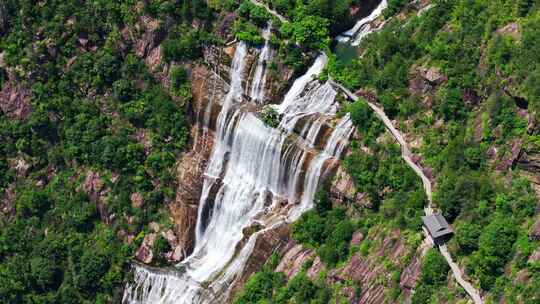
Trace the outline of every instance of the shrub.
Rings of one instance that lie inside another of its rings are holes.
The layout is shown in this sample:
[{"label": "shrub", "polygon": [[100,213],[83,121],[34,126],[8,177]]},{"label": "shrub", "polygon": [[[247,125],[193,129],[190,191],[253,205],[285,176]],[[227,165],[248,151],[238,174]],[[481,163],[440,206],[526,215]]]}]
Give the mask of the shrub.
[{"label": "shrub", "polygon": [[265,106],[260,113],[262,121],[268,126],[273,128],[277,128],[279,126],[280,122],[280,116],[279,114],[273,107],[269,106]]}]

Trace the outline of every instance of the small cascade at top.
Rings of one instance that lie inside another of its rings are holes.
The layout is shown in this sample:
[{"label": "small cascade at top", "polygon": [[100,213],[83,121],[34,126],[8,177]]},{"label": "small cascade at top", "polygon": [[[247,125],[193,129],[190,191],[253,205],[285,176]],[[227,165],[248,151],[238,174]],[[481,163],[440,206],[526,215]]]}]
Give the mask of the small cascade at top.
[{"label": "small cascade at top", "polygon": [[377,29],[372,27],[371,23],[379,17],[388,6],[387,0],[382,0],[376,8],[367,17],[363,18],[356,23],[353,28],[343,33],[336,38],[337,41],[344,43],[348,42],[352,40],[351,46],[358,46],[364,37]]}]

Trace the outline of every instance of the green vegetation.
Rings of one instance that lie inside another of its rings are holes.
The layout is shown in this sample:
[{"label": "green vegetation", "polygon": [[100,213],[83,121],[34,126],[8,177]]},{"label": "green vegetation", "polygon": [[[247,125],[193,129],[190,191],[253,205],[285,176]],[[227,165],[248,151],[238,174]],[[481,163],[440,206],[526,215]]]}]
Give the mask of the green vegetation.
[{"label": "green vegetation", "polygon": [[314,248],[322,261],[328,265],[333,266],[340,262],[345,261],[349,256],[349,244],[356,226],[347,216],[344,209],[340,208],[333,209],[326,190],[321,190],[316,195],[315,202],[316,206],[315,209],[304,214],[293,226],[293,238],[304,244],[309,248]]},{"label": "green vegetation", "polygon": [[276,110],[276,109],[270,106],[264,106],[260,114],[262,121],[268,126],[273,128],[277,128],[278,127],[280,122],[280,118],[279,114]]},{"label": "green vegetation", "polygon": [[288,282],[286,282],[284,274],[273,271],[279,261],[279,256],[273,255],[265,265],[262,270],[251,276],[244,286],[244,290],[238,295],[234,301],[235,304],[261,303],[274,303],[278,304],[297,303],[304,303],[319,304],[328,303],[331,297],[331,290],[320,283],[315,283],[307,277],[305,271],[302,271]]},{"label": "green vegetation", "polygon": [[[422,146],[414,151],[423,155],[422,166],[431,168],[436,177],[434,203],[452,223],[457,233],[449,246],[458,256],[474,283],[490,293],[488,300],[498,302],[503,296],[506,301],[528,298],[533,302],[538,300],[538,293],[533,291],[540,283],[540,278],[534,265],[525,261],[539,244],[525,237],[533,222],[538,199],[528,180],[516,166],[516,148],[531,151],[538,151],[538,128],[531,127],[530,121],[540,115],[540,103],[537,78],[540,59],[534,51],[539,42],[540,14],[538,1],[433,0],[433,7],[420,16],[410,12],[404,1],[389,1],[389,6],[384,14],[387,18],[399,12],[408,17],[404,20],[392,17],[381,31],[367,37],[361,47],[363,55],[348,65],[331,55],[327,70],[332,77],[354,90],[360,88],[375,93],[388,116],[397,120],[396,126],[411,136],[422,140]],[[395,209],[391,202],[396,199],[407,201],[402,194],[393,198],[384,191],[391,184],[384,173],[392,171],[391,167],[381,166],[381,159],[388,159],[388,148],[372,149],[374,141],[379,135],[364,104],[351,104],[348,110],[359,127],[363,143],[374,151],[372,155],[352,154],[347,161],[348,169],[362,192],[367,192],[375,208],[382,199],[380,210],[384,213]],[[400,203],[410,215],[399,221],[411,229],[416,226],[414,211],[423,204],[419,194],[411,203]],[[391,187],[408,190],[415,183],[407,183],[407,174],[399,173],[400,183]],[[520,271],[532,275],[526,282],[518,282],[514,276]],[[417,303],[428,303],[429,299],[418,292]],[[429,68],[436,77],[429,80],[424,77]]]},{"label": "green vegetation", "polygon": [[[149,221],[161,222],[165,220],[161,210],[174,196],[174,165],[178,154],[186,147],[189,127],[186,112],[192,94],[183,62],[201,57],[202,45],[215,42],[207,32],[211,11],[203,1],[155,1],[136,8],[134,1],[49,1],[42,3],[9,0],[5,4],[10,28],[0,36],[0,47],[4,52],[4,64],[0,70],[2,86],[12,82],[30,89],[31,111],[25,119],[14,119],[0,112],[0,197],[2,212],[0,216],[0,303],[119,303],[126,278],[128,262],[141,240],[130,243],[124,242],[126,235],[138,235]],[[158,26],[148,48],[161,44],[164,62],[178,62],[171,70],[171,92],[164,90],[135,51],[133,39],[141,39],[142,32],[134,30],[142,15],[154,18]],[[140,193],[144,201],[144,208],[133,207],[130,197],[134,191]],[[168,250],[166,241],[159,239],[156,249],[159,253]],[[85,178],[95,173],[94,186],[85,185]],[[16,170],[14,160],[26,164],[23,172]],[[195,19],[201,25],[196,29],[189,26]]]},{"label": "green vegetation", "polygon": [[443,256],[435,249],[430,249],[426,255],[422,264],[421,275],[412,298],[412,304],[424,304],[431,303],[438,299],[434,291],[446,284],[447,274],[450,269]]}]

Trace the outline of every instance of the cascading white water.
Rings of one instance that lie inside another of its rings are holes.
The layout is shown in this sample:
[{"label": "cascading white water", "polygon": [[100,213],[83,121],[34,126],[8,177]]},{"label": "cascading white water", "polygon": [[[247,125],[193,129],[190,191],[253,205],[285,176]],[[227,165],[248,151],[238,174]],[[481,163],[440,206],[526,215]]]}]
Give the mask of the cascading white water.
[{"label": "cascading white water", "polygon": [[287,108],[291,106],[291,105],[295,100],[302,92],[305,88],[307,84],[313,80],[313,77],[320,74],[326,65],[328,60],[327,55],[323,54],[318,56],[314,63],[308,70],[306,73],[297,79],[295,81],[285,96],[281,104],[276,107],[277,111],[281,114],[285,112]]},{"label": "cascading white water", "polygon": [[[278,129],[269,128],[254,113],[244,112],[241,106],[243,92],[244,58],[248,48],[241,42],[237,47],[231,69],[231,84],[218,118],[214,148],[206,169],[198,216],[195,247],[193,253],[178,265],[178,271],[165,272],[152,270],[138,265],[134,266],[135,281],[126,287],[123,303],[186,303],[219,303],[225,301],[228,294],[228,287],[241,272],[254,247],[258,235],[286,221],[293,221],[310,208],[326,162],[339,157],[350,137],[353,127],[347,115],[337,125],[326,143],[323,151],[315,151],[313,147],[323,123],[331,122],[337,110],[336,92],[329,83],[321,84],[311,78],[321,72],[326,62],[326,56],[321,54],[305,75],[295,81],[279,108],[282,115],[282,120]],[[286,216],[278,221],[269,222],[267,226],[254,233],[237,249],[244,237],[244,229],[257,221],[262,223],[279,205],[280,200],[288,201]],[[301,119],[304,124],[301,136],[293,135],[296,125]],[[310,152],[314,157],[306,157]]]},{"label": "cascading white water", "polygon": [[272,50],[270,46],[270,41],[272,25],[270,21],[265,30],[264,30],[262,35],[265,41],[264,45],[260,53],[256,69],[254,74],[251,88],[250,93],[251,100],[261,104],[265,98],[265,88],[267,80],[267,75],[266,71],[272,56]]},{"label": "cascading white water", "polygon": [[366,36],[373,31],[371,24],[374,20],[378,18],[387,7],[388,5],[387,0],[382,0],[376,8],[367,17],[363,18],[356,23],[354,27],[338,36],[336,40],[343,43],[348,42],[352,39],[353,41],[351,44],[354,46],[358,46],[362,39]]}]

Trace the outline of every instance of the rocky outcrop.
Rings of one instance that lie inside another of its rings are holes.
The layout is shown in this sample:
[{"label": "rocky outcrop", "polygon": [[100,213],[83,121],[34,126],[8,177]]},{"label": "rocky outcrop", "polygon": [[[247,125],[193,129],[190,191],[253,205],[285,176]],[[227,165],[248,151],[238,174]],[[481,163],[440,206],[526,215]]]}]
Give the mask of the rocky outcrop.
[{"label": "rocky outcrop", "polygon": [[510,149],[502,158],[500,162],[496,167],[496,169],[501,170],[506,170],[514,165],[518,159],[521,153],[522,149],[523,140],[521,139],[514,139],[509,143],[509,147]]},{"label": "rocky outcrop", "polygon": [[540,240],[540,217],[538,217],[529,234],[529,238],[533,241],[537,241]]},{"label": "rocky outcrop", "polygon": [[158,20],[148,16],[141,16],[136,26],[139,31],[143,33],[140,39],[136,40],[134,47],[136,55],[140,57],[147,57],[154,48],[156,48],[164,37],[164,32],[160,30],[160,24]]},{"label": "rocky outcrop", "polygon": [[133,207],[138,209],[143,207],[144,203],[144,200],[141,194],[142,193],[137,192],[130,194],[130,199]]},{"label": "rocky outcrop", "polygon": [[346,172],[342,166],[339,166],[336,171],[331,184],[329,194],[330,192],[330,198],[334,204],[356,203],[360,205],[364,206],[368,204],[366,195],[357,191],[355,184],[351,176]]},{"label": "rocky outcrop", "polygon": [[368,304],[383,303],[385,298],[385,286],[391,286],[392,284],[389,273],[380,260],[381,257],[386,257],[392,264],[396,263],[406,255],[409,251],[401,240],[401,236],[398,231],[394,231],[383,239],[380,247],[365,258],[359,253],[352,256],[347,264],[330,272],[329,277],[332,281],[342,282],[348,280],[352,280],[361,286],[362,291],[357,303]]},{"label": "rocky outcrop", "polygon": [[135,254],[135,258],[139,261],[146,264],[150,264],[153,260],[154,257],[153,250],[154,245],[157,238],[157,234],[155,233],[150,233],[145,236],[141,245],[138,249]]},{"label": "rocky outcrop", "polygon": [[9,185],[3,192],[4,193],[0,192],[0,212],[1,212],[5,215],[15,215],[16,210],[15,209],[15,190],[13,185]]},{"label": "rocky outcrop", "polygon": [[[338,283],[352,282],[356,285],[361,287],[361,293],[357,294],[354,288],[349,286],[340,290],[341,295],[347,298],[347,303],[372,304],[385,303],[387,288],[395,284],[391,277],[391,273],[380,260],[384,259],[396,269],[400,269],[405,266],[401,264],[408,255],[412,254],[411,249],[406,246],[402,240],[402,235],[397,231],[393,231],[382,238],[379,245],[366,256],[356,252],[344,266],[328,271],[326,282],[328,286]],[[285,273],[288,280],[300,271],[305,262],[313,260],[311,267],[307,271],[307,275],[314,280],[322,271],[327,271],[324,265],[312,250],[307,249],[291,240],[283,249],[283,258],[275,270]],[[412,262],[402,270],[399,286],[407,298],[416,283],[420,274],[421,256],[413,256]],[[350,246],[359,246],[365,239],[361,232],[355,232]],[[381,236],[370,237],[372,243]]]},{"label": "rocky outcrop", "polygon": [[[409,87],[409,91],[414,95],[420,96],[432,92],[435,87],[447,81],[447,77],[440,72],[438,68],[434,67],[429,67],[429,68],[421,66],[413,65],[410,70]],[[425,100],[429,96],[423,96]]]},{"label": "rocky outcrop", "polygon": [[293,240],[284,247],[285,254],[282,258],[275,271],[284,273],[288,280],[292,278],[301,271],[303,265],[310,260],[314,259],[315,255],[314,251],[306,248],[300,244]]},{"label": "rocky outcrop", "polygon": [[22,120],[26,119],[31,110],[30,99],[30,90],[21,83],[15,83],[11,81],[7,81],[2,88],[0,92],[0,110],[5,113],[8,117],[17,119]]},{"label": "rocky outcrop", "polygon": [[178,245],[183,248],[180,250],[187,254],[191,253],[193,249],[199,202],[200,197],[203,185],[203,175],[206,165],[207,157],[194,149],[181,157],[177,171],[178,188],[175,201],[171,203],[169,207],[175,226],[175,231],[178,238]]},{"label": "rocky outcrop", "polygon": [[85,178],[80,187],[79,190],[85,192],[89,197],[91,201],[96,203],[97,208],[100,218],[103,222],[107,224],[111,224],[114,218],[114,215],[110,215],[107,209],[106,204],[106,197],[111,189],[104,187],[104,183],[102,178],[99,172],[88,170],[86,174]]}]

